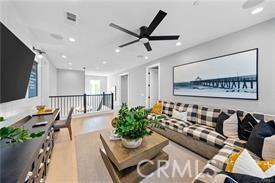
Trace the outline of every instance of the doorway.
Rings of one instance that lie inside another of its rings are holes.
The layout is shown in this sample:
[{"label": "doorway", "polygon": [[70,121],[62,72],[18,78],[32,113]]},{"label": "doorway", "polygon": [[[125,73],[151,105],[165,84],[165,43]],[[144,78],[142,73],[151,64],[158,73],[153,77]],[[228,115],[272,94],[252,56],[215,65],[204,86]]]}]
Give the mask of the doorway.
[{"label": "doorway", "polygon": [[151,108],[160,98],[160,64],[157,64],[149,66],[146,69],[146,106],[147,108]]},{"label": "doorway", "polygon": [[120,77],[120,92],[121,104],[125,103],[128,104],[129,100],[129,73],[124,73],[126,74],[121,74]]}]

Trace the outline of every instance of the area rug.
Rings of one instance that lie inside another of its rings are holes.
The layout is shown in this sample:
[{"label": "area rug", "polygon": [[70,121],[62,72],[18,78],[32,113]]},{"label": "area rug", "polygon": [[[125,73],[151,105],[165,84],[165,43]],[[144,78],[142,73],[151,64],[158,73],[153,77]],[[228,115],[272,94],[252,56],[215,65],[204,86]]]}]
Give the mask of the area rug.
[{"label": "area rug", "polygon": [[[169,159],[168,166],[160,168],[164,171],[156,171],[143,180],[142,182],[146,183],[153,182],[163,183],[172,182],[185,182],[187,183],[192,181],[198,172],[200,172],[205,164],[206,164],[207,160],[192,152],[187,149],[180,146],[170,141],[168,146],[166,146],[163,150],[169,154]],[[76,154],[78,177],[78,182],[82,183],[99,182],[113,182],[100,155],[99,149],[101,146],[101,142],[99,138],[99,135],[102,130],[98,131],[76,136]],[[191,168],[187,167],[190,165]]]},{"label": "area rug", "polygon": [[103,182],[112,182],[112,180],[108,172],[102,159],[100,154],[99,149],[101,146],[101,142],[99,138],[99,135],[102,130],[94,132],[76,136],[76,158],[77,162],[78,180],[79,183]]}]

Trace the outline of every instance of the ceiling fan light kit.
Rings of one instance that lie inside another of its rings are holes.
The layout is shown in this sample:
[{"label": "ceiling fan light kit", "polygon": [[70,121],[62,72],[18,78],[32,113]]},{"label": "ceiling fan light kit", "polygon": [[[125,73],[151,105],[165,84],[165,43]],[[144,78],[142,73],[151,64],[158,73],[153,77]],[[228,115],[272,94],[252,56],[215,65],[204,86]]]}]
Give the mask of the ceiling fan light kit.
[{"label": "ceiling fan light kit", "polygon": [[150,41],[156,41],[173,40],[177,40],[179,39],[179,35],[160,36],[151,36],[151,35],[153,32],[158,26],[162,21],[167,14],[167,13],[161,10],[160,9],[157,15],[156,15],[151,23],[148,27],[146,26],[141,26],[140,28],[140,32],[139,36],[138,34],[126,29],[119,26],[113,23],[110,23],[109,26],[124,32],[133,36],[137,38],[136,40],[129,42],[119,46],[121,48],[135,43],[140,42],[144,45],[147,51],[152,51],[151,44],[150,46]]}]

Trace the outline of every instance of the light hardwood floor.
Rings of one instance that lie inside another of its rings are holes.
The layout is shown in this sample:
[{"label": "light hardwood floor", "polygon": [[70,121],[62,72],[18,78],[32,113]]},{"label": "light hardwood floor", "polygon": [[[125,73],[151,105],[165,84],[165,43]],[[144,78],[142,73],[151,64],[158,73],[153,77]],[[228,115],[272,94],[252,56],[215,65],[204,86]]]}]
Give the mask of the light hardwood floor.
[{"label": "light hardwood floor", "polygon": [[[98,116],[73,119],[72,123],[73,135],[73,139],[71,142],[69,139],[69,135],[67,129],[63,129],[55,134],[55,146],[53,151],[52,160],[49,169],[49,173],[47,176],[46,183],[67,183],[78,182],[77,166],[76,143],[76,136],[80,137],[90,132],[94,132],[103,129],[107,128],[111,128],[111,121],[114,116],[113,114],[107,114]],[[169,154],[169,164],[173,165],[176,161],[180,166],[182,170],[187,162],[186,160],[197,161],[198,165],[198,171],[200,171],[203,167],[206,164],[207,160],[176,144],[170,141],[169,145],[164,148],[164,151]],[[89,160],[89,169],[85,172],[89,174],[87,176],[87,180],[82,176],[81,183],[91,182],[111,182],[110,176],[108,173],[106,168],[103,163],[99,162],[102,160],[99,155],[92,159],[87,158],[87,162]],[[146,183],[153,182],[163,183],[170,182],[191,182],[194,177],[194,175],[191,177],[186,176],[182,178],[183,177],[178,176],[172,179],[162,176],[160,180],[156,174],[149,178],[143,180],[142,182]],[[92,142],[91,144],[83,145],[81,151],[86,151],[86,149],[92,149],[95,147],[91,147]],[[169,175],[172,175],[172,168],[170,167],[167,171]],[[96,175],[91,175],[96,173],[97,171]]]},{"label": "light hardwood floor", "polygon": [[49,169],[49,172],[46,179],[46,183],[74,183],[78,182],[77,169],[76,157],[75,144],[75,136],[95,131],[109,127],[111,127],[111,123],[110,123],[114,116],[112,112],[111,114],[106,114],[97,116],[89,117],[77,118],[72,120],[73,141],[70,141],[69,134],[67,129],[61,129],[60,132],[55,133],[55,145],[53,151],[51,162]]}]

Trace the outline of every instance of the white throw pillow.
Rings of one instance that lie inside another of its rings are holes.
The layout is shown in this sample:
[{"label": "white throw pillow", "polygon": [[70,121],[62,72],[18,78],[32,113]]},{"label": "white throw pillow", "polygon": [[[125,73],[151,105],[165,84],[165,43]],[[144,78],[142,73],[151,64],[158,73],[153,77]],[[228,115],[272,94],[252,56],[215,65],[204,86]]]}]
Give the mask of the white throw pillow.
[{"label": "white throw pillow", "polygon": [[177,120],[187,121],[187,112],[180,112],[174,109],[173,108],[172,117],[172,118],[179,119]]},{"label": "white throw pillow", "polygon": [[264,172],[263,171],[258,165],[254,159],[251,156],[245,148],[242,153],[239,156],[234,165],[232,172],[233,173],[243,174],[261,178],[268,178],[275,175],[275,165],[274,165]]},{"label": "white throw pillow", "polygon": [[268,137],[264,138],[264,140],[262,150],[262,158],[265,160],[269,160],[274,159],[275,155],[275,135],[270,136],[272,137]]},{"label": "white throw pillow", "polygon": [[238,130],[239,122],[238,117],[236,112],[235,114],[231,115],[228,119],[224,121],[223,126],[223,134],[227,137],[237,139],[239,139],[238,132]]}]

